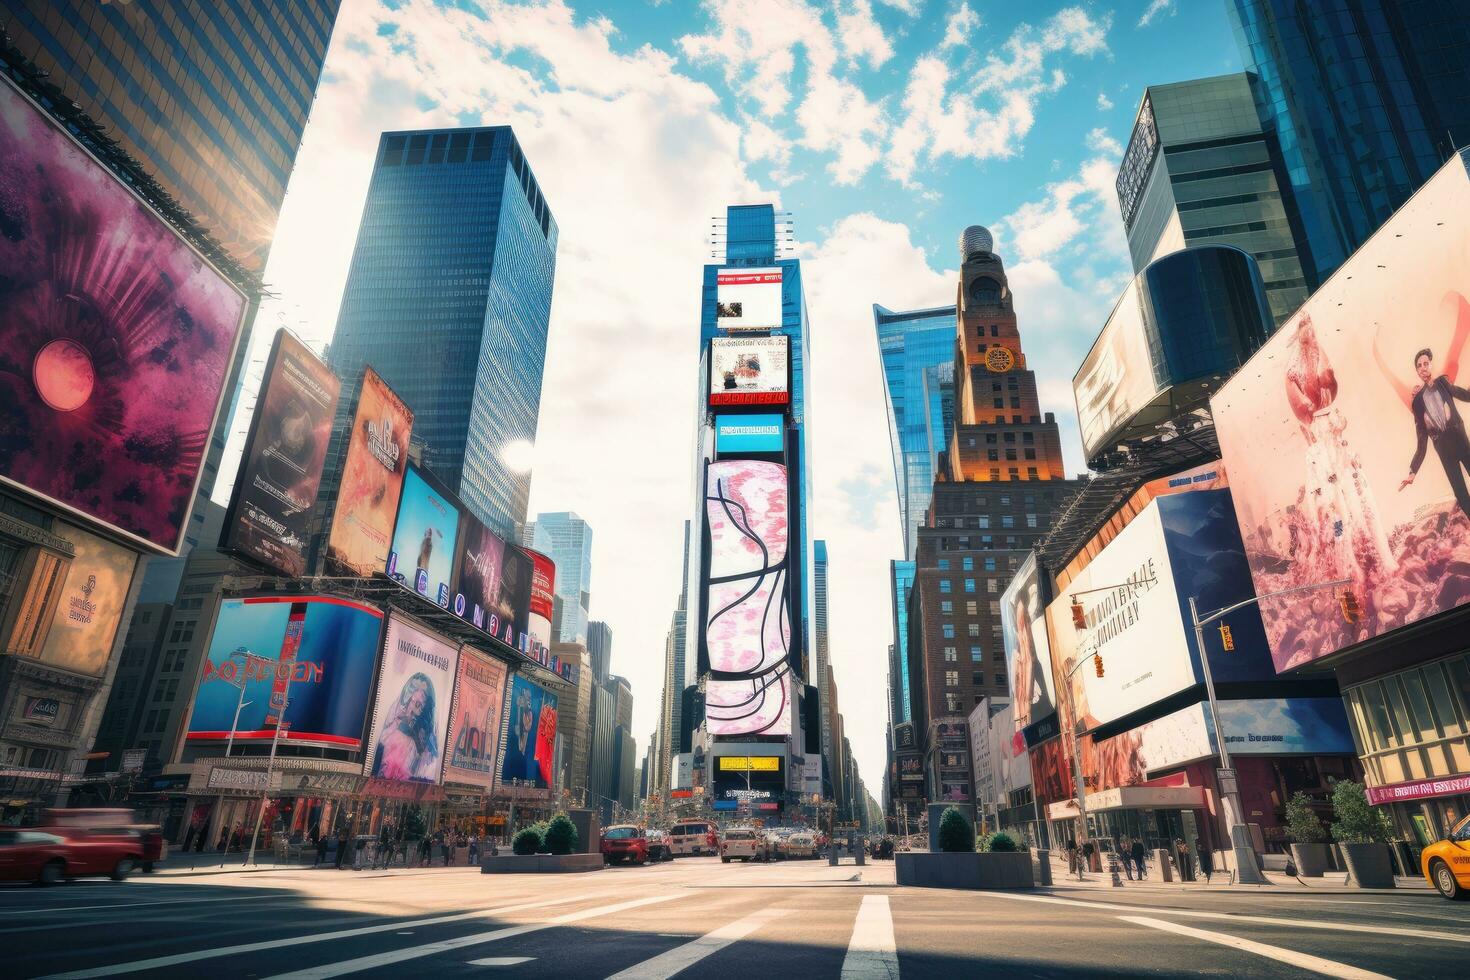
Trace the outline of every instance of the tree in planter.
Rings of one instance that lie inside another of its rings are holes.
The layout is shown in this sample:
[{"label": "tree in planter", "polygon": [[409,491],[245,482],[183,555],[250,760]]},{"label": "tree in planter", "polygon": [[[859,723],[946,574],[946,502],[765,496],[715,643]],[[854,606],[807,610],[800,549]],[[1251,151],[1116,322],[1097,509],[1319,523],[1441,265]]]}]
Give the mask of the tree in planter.
[{"label": "tree in planter", "polygon": [[1289,842],[1299,844],[1311,844],[1326,843],[1328,839],[1327,832],[1311,803],[1311,799],[1306,793],[1299,791],[1289,799],[1285,809],[1286,824],[1285,837]]},{"label": "tree in planter", "polygon": [[1333,791],[1333,805],[1336,821],[1332,827],[1332,838],[1338,842],[1349,844],[1372,843],[1389,843],[1393,838],[1393,826],[1387,814],[1370,806],[1362,784],[1351,781],[1341,781],[1336,784]]},{"label": "tree in planter", "polygon": [[579,836],[574,825],[566,814],[560,812],[548,823],[544,836],[544,841],[549,852],[554,855],[564,855],[573,853],[577,848],[579,841]]},{"label": "tree in planter", "polygon": [[942,852],[973,852],[975,844],[974,832],[964,813],[952,805],[943,812],[939,828],[938,840]]},{"label": "tree in planter", "polygon": [[980,851],[992,853],[1014,853],[1020,851],[1020,847],[1012,836],[1004,832],[998,831],[987,836],[980,844]]},{"label": "tree in planter", "polygon": [[426,820],[421,808],[415,805],[405,811],[403,818],[403,839],[407,841],[417,841],[422,839],[427,831]]},{"label": "tree in planter", "polygon": [[514,854],[524,856],[534,855],[539,851],[542,845],[542,836],[538,825],[524,828],[516,833],[512,842],[512,849]]}]

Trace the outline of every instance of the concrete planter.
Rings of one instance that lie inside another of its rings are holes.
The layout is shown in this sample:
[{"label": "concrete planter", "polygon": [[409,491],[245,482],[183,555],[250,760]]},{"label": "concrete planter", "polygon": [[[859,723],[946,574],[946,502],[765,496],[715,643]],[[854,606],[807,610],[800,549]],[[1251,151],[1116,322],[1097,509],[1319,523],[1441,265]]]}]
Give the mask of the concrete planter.
[{"label": "concrete planter", "polygon": [[1392,861],[1388,846],[1374,843],[1364,844],[1342,843],[1340,848],[1348,870],[1347,884],[1351,887],[1366,888],[1395,888]]},{"label": "concrete planter", "polygon": [[1035,887],[1031,855],[1027,853],[901,852],[895,855],[897,884],[917,887],[956,888],[990,890],[1027,889]]},{"label": "concrete planter", "polygon": [[1296,866],[1298,875],[1302,877],[1322,877],[1329,868],[1331,861],[1330,845],[1324,843],[1291,843],[1290,848],[1292,861]]},{"label": "concrete planter", "polygon": [[486,874],[503,873],[560,873],[599,871],[604,867],[603,855],[597,854],[548,855],[544,854],[521,856],[510,854],[484,857],[481,862],[481,871]]}]

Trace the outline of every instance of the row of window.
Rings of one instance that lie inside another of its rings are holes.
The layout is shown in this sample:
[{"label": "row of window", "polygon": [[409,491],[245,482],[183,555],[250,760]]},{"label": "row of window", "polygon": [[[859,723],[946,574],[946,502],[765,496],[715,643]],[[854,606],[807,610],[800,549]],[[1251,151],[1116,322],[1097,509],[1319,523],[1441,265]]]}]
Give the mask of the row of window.
[{"label": "row of window", "polygon": [[[959,687],[959,671],[945,671],[945,687]],[[983,672],[976,671],[972,673],[971,683],[976,686],[983,686],[987,683]],[[1004,673],[995,673],[994,678],[995,685],[1004,685],[1006,681]]]},{"label": "row of window", "polygon": [[[983,663],[983,647],[977,644],[969,646],[970,658],[971,663]],[[948,663],[954,663],[958,662],[958,655],[956,646],[947,646],[943,647],[944,660]]]}]

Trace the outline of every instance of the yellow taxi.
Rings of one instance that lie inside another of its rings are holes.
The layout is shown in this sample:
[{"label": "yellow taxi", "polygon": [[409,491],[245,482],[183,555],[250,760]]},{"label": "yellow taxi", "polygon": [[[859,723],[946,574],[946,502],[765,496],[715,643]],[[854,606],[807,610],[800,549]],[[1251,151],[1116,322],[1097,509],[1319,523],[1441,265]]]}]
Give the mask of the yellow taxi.
[{"label": "yellow taxi", "polygon": [[1452,829],[1447,837],[1424,849],[1421,860],[1422,870],[1431,885],[1435,887],[1444,898],[1455,900],[1470,900],[1470,816],[1466,816]]}]

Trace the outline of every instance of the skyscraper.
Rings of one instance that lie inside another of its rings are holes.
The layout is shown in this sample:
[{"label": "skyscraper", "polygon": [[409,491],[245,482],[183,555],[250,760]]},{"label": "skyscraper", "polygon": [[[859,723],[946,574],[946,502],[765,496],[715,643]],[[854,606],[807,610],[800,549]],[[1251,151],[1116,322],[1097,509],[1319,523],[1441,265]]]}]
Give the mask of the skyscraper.
[{"label": "skyscraper", "polygon": [[1319,285],[1461,146],[1470,144],[1470,32],[1465,28],[1465,4],[1447,0],[1322,0],[1305,5],[1294,0],[1227,0],[1227,8],[1252,86],[1259,119],[1278,141],[1306,240],[1303,263],[1311,287]]},{"label": "skyscraper", "polygon": [[874,303],[873,312],[883,370],[894,469],[905,548],[904,558],[912,558],[918,527],[927,511],[937,457],[948,445],[953,420],[954,320],[957,311],[953,305],[912,311],[894,312]]},{"label": "skyscraper", "polygon": [[1132,135],[1115,183],[1135,273],[1160,256],[1191,246],[1218,244],[1236,246],[1257,258],[1273,319],[1279,325],[1303,303],[1310,291],[1298,251],[1299,230],[1292,221],[1292,193],[1275,135],[1261,127],[1247,74],[1235,74],[1148,87],[1143,94]]},{"label": "skyscraper", "polygon": [[825,540],[818,539],[813,542],[813,576],[814,590],[813,620],[814,654],[811,675],[808,679],[811,685],[818,693],[821,755],[830,773],[833,759],[832,750],[832,728],[830,714],[831,707],[826,698],[822,696],[824,679],[830,674],[828,622],[828,558]]},{"label": "skyscraper", "polygon": [[522,539],[528,546],[550,557],[556,564],[555,593],[562,598],[562,614],[557,638],[563,642],[588,644],[592,535],[591,527],[574,512],[539,513],[534,523],[526,525]]},{"label": "skyscraper", "polygon": [[[512,130],[506,126],[382,133],[328,361],[346,383],[354,384],[369,363],[414,412],[413,439],[423,444],[423,463],[495,532],[510,539],[525,519],[530,477],[508,460],[536,437],[558,235],[556,223]],[[576,636],[585,637],[585,617]],[[352,399],[344,392],[344,412]]]},{"label": "skyscraper", "polygon": [[[680,738],[683,722],[682,697],[686,676],[688,586],[686,578],[681,581],[681,589],[666,637],[663,692],[661,696],[659,722],[656,730],[654,760],[656,768],[649,778],[650,789],[663,790],[668,786],[673,755],[679,751]],[[681,569],[689,567],[691,522],[685,521],[683,527],[683,555]]]},{"label": "skyscraper", "polygon": [[609,677],[612,636],[611,628],[605,622],[593,621],[588,623],[587,646],[594,675],[599,683],[605,683]]}]

